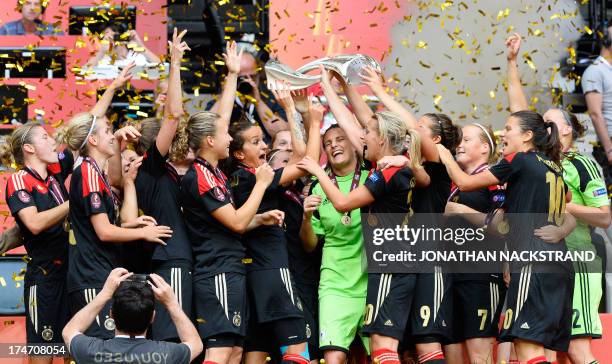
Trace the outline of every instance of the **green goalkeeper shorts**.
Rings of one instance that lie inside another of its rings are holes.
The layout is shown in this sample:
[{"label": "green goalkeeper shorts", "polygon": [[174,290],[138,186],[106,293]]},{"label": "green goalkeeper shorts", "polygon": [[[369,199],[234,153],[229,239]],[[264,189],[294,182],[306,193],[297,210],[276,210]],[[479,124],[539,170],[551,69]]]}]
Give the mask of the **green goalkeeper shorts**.
[{"label": "green goalkeeper shorts", "polygon": [[338,350],[348,353],[350,344],[352,343],[356,335],[359,335],[366,351],[369,353],[369,339],[361,335],[362,328],[366,303],[366,297],[346,297],[334,295],[326,295],[319,298],[319,328],[320,332],[319,341],[319,347],[321,351],[332,350]]}]

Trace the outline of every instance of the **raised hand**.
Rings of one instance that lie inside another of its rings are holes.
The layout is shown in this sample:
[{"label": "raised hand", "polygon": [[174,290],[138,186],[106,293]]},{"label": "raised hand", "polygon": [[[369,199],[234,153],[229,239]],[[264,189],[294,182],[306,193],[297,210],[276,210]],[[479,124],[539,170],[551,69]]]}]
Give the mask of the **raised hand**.
[{"label": "raised hand", "polygon": [[308,99],[308,112],[309,118],[307,126],[305,122],[305,127],[308,128],[311,126],[311,123],[315,123],[314,126],[318,128],[320,124],[315,124],[321,122],[326,112],[326,108],[319,102],[317,98],[312,95],[310,95]]},{"label": "raised hand", "polygon": [[111,299],[114,293],[122,282],[134,274],[129,272],[124,268],[114,268],[110,273],[105,282],[100,294],[104,295],[107,299]]},{"label": "raised hand", "polygon": [[228,73],[235,74],[237,75],[240,71],[241,67],[240,66],[241,59],[243,54],[244,48],[243,48],[238,51],[238,47],[235,41],[232,41],[227,43],[226,49],[226,53],[223,54],[224,61],[228,69]]},{"label": "raised hand", "polygon": [[132,62],[125,67],[124,67],[115,80],[113,80],[110,86],[110,87],[114,89],[119,89],[126,85],[125,84],[131,80],[133,76],[132,72],[136,66],[137,65],[133,62]]},{"label": "raised hand", "polygon": [[450,161],[454,161],[454,159],[451,153],[447,148],[440,144],[436,144],[439,153],[439,157],[442,163],[445,164],[449,163]]},{"label": "raised hand", "polygon": [[276,81],[276,87],[274,87],[270,90],[281,107],[287,112],[293,113],[295,109],[295,106],[293,98],[289,89],[289,84],[283,81]]},{"label": "raised hand", "polygon": [[171,286],[160,276],[152,272],[149,276],[148,284],[150,285],[156,299],[166,307],[171,303],[178,302]]},{"label": "raised hand", "polygon": [[182,41],[183,37],[187,32],[187,30],[183,30],[179,35],[177,28],[174,28],[173,34],[172,41],[168,41],[170,57],[171,61],[180,63],[185,51],[190,49],[186,42]]},{"label": "raised hand", "polygon": [[515,33],[509,37],[505,42],[505,44],[507,48],[507,57],[508,61],[516,61],[520,48],[522,40],[520,35],[517,33]]},{"label": "raised hand", "polygon": [[401,155],[394,156],[386,156],[377,161],[377,169],[384,170],[391,167],[397,167],[402,168],[410,165],[410,159],[405,156]]},{"label": "raised hand", "polygon": [[309,109],[309,101],[307,91],[306,89],[298,89],[300,90],[295,90],[291,92],[292,97],[294,102],[295,108],[300,114],[304,114],[308,113]]},{"label": "raised hand", "polygon": [[142,165],[143,157],[138,157],[129,163],[127,167],[127,170],[123,171],[123,175],[124,179],[128,179],[132,181],[134,181],[135,180],[138,173],[139,167]]},{"label": "raised hand", "polygon": [[383,82],[382,75],[380,74],[374,69],[370,67],[366,67],[360,75],[363,83],[369,87],[375,93],[384,92],[384,87]]}]

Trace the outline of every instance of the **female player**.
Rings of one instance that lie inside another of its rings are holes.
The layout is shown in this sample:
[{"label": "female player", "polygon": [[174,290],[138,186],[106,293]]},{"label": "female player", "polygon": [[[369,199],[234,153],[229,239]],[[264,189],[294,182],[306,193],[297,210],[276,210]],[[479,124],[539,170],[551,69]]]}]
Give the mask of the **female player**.
[{"label": "female player", "polygon": [[[493,350],[498,331],[498,324],[505,295],[505,287],[501,272],[481,273],[463,273],[453,274],[453,338],[452,343],[465,343],[470,363],[493,363]],[[491,186],[468,192],[453,186],[445,210],[446,214],[461,214],[457,216],[451,216],[448,226],[465,227],[467,222],[480,227],[487,225],[487,220],[504,201],[503,189],[498,186]],[[497,161],[496,145],[492,129],[477,123],[473,123],[462,127],[462,140],[456,150],[456,160],[466,174],[475,175],[486,170]],[[494,250],[493,246],[488,245],[487,249]],[[474,249],[468,245],[466,249]]]},{"label": "female player", "polygon": [[198,297],[194,306],[199,332],[206,346],[205,361],[220,364],[233,363],[238,364],[241,360],[243,343],[246,332],[246,325],[243,319],[247,313],[245,270],[243,262],[244,250],[240,240],[240,235],[251,229],[263,224],[278,224],[282,218],[276,209],[261,215],[255,215],[267,188],[273,180],[274,173],[267,164],[261,164],[254,173],[256,181],[246,202],[238,210],[234,206],[234,199],[228,179],[218,167],[218,161],[228,157],[231,138],[228,133],[229,117],[223,118],[216,114],[208,112],[200,112],[190,116],[187,127],[189,147],[197,152],[197,157],[181,181],[181,200],[187,230],[194,254],[194,297]]},{"label": "female player", "polygon": [[[129,80],[128,71],[123,71],[91,113],[82,113],[72,118],[63,135],[62,144],[66,144],[71,151],[78,152],[83,159],[80,165],[74,170],[70,186],[70,220],[72,228],[70,235],[70,257],[68,273],[68,289],[71,313],[77,312],[95,297],[111,270],[117,267],[119,262],[119,244],[139,240],[145,240],[152,243],[165,244],[162,239],[169,238],[173,232],[168,226],[147,226],[139,228],[122,228],[117,226],[119,216],[118,211],[120,202],[111,189],[111,182],[103,171],[105,166],[111,157],[120,158],[118,144],[121,139],[127,140],[138,136],[132,127],[126,127],[113,134],[111,125],[104,115],[106,109],[100,102],[110,102],[113,91]],[[109,313],[110,302],[96,318],[96,322],[87,331],[87,335],[103,338],[114,337],[114,323]],[[109,165],[107,169],[115,171],[115,176],[120,175],[121,164]]]},{"label": "female player", "polygon": [[[553,122],[559,131],[563,154],[563,179],[572,194],[572,201],[566,205],[566,210],[577,218],[577,227],[565,240],[569,250],[590,251],[596,252],[592,244],[589,226],[607,228],[610,223],[610,209],[604,181],[595,162],[579,153],[574,146],[574,141],[584,135],[585,128],[573,114],[561,109],[549,109],[543,116],[544,120]],[[596,262],[588,265],[584,263],[573,264],[576,273],[573,300],[573,322],[568,354],[572,362],[598,363],[591,350],[591,339],[601,337],[602,327],[598,312],[602,293],[601,259],[598,257]],[[528,104],[522,88],[517,62],[521,41],[520,35],[516,33],[505,42],[508,49],[508,93],[511,112],[528,109]]]},{"label": "female player", "polygon": [[[156,246],[152,254],[152,271],[169,282],[185,313],[190,317],[192,316],[192,270],[193,262],[192,253],[179,201],[180,181],[193,159],[193,155],[188,152],[185,130],[178,130],[183,113],[180,74],[181,61],[184,51],[190,49],[182,39],[187,31],[179,33],[175,27],[172,41],[169,44],[171,60],[168,87],[165,103],[163,120],[153,119],[145,119],[140,124],[141,135],[135,148],[138,154],[144,157],[135,180],[135,187],[137,194],[137,208],[132,210],[133,218],[137,218],[138,208],[146,215],[153,217],[158,224],[171,226],[173,230],[172,237],[166,241],[166,245]],[[164,306],[156,302],[156,315],[151,327],[151,336],[156,340],[178,339],[178,334],[167,311]]]},{"label": "female player", "polygon": [[[311,186],[309,195],[304,201],[304,211],[301,223],[300,236],[306,251],[314,251],[323,247],[318,294],[319,318],[319,345],[324,355],[325,362],[329,364],[344,364],[347,360],[350,346],[356,336],[362,331],[367,289],[367,266],[361,224],[360,209],[354,209],[349,212],[340,213],[330,204],[324,190],[316,180]],[[337,125],[333,125],[323,133],[323,147],[329,164],[326,172],[342,192],[346,194],[364,184],[368,173],[361,163],[344,130]],[[365,351],[370,349],[367,337],[362,337]]]},{"label": "female player", "polygon": [[[65,228],[69,209],[68,194],[64,184],[66,178],[71,174],[74,161],[72,153],[68,151],[57,153],[55,141],[40,124],[27,123],[14,130],[2,147],[0,158],[4,165],[16,164],[19,168],[8,180],[5,194],[8,206],[19,228],[29,258],[24,283],[24,301],[27,305],[26,316],[26,334],[28,343],[62,343],[61,332],[69,317],[66,288],[66,277],[68,262],[68,233]],[[54,358],[47,356],[30,358],[30,363],[51,363]]]},{"label": "female player", "polygon": [[[264,362],[269,344],[260,340],[271,336],[274,342],[279,345],[284,361],[292,361],[305,364],[310,361],[306,341],[306,329],[300,297],[295,294],[295,288],[290,272],[285,236],[282,228],[275,226],[263,226],[247,233],[242,237],[247,250],[247,287],[253,308],[247,343],[247,363]],[[236,198],[237,206],[243,206],[256,181],[254,174],[255,169],[265,162],[267,146],[264,142],[262,129],[246,120],[231,125],[230,130],[232,141],[230,148],[233,192]],[[273,182],[267,189],[259,209],[260,213],[278,208],[281,194],[281,186],[286,186],[307,174],[293,163],[276,171]],[[308,137],[305,154],[318,160],[320,148],[319,120],[313,120],[314,113],[308,121]],[[295,107],[291,94],[280,85],[281,90],[275,91],[277,99],[281,101],[290,125],[295,122],[293,118]],[[294,151],[294,159],[298,152]]]},{"label": "female player", "polygon": [[[416,274],[368,274],[368,285],[364,332],[370,335],[372,362],[398,364],[399,358],[397,351],[399,342],[403,337],[413,298],[416,281]],[[399,214],[411,214],[411,203],[412,189],[415,183],[414,176],[409,168],[392,167],[382,171],[373,171],[362,186],[357,187],[346,194],[340,191],[319,164],[307,156],[297,165],[316,177],[325,194],[336,210],[342,214],[361,207],[361,213],[368,213],[369,222],[377,219],[376,214],[394,213]],[[394,114],[389,112],[376,113],[368,123],[364,138],[364,157],[374,165],[385,156],[399,155],[404,152],[407,144],[407,138],[410,137],[410,155],[415,156],[414,161],[420,161],[418,134],[407,130],[404,121]]]},{"label": "female player", "polygon": [[[443,212],[450,193],[451,182],[446,170],[441,162],[435,145],[442,145],[453,153],[460,141],[460,130],[447,115],[439,113],[431,113],[425,114],[418,119],[391,96],[387,94],[383,85],[381,76],[371,68],[367,68],[362,76],[363,80],[387,108],[401,116],[409,128],[418,130],[421,137],[421,149],[425,160],[423,167],[431,182],[423,187],[416,189],[413,204],[414,211],[418,214],[439,214]],[[452,283],[450,275],[443,272],[442,267],[436,266],[435,273],[422,273],[418,275],[416,294],[410,321],[410,341],[416,343],[416,349],[420,364],[427,362],[431,364],[444,362],[444,355],[442,351],[442,343],[448,340],[451,335],[449,328],[452,324],[452,295],[449,294]],[[358,118],[367,118],[366,108],[360,108],[361,114],[357,114]]]},{"label": "female player", "polygon": [[[474,191],[485,187],[507,183],[505,202],[505,213],[510,215],[510,229],[513,233],[509,243],[509,251],[566,251],[565,243],[549,244],[533,234],[534,230],[546,225],[561,225],[565,208],[566,198],[559,158],[561,151],[557,128],[554,123],[544,121],[539,114],[528,111],[514,112],[508,119],[502,137],[504,158],[497,164],[475,175],[469,175],[455,162],[450,151],[438,145],[441,160],[445,165],[453,182],[464,192]],[[571,269],[561,263],[539,263],[521,262],[511,265],[511,280],[507,295],[507,305],[500,340],[513,342],[519,360],[534,363],[547,362],[544,347],[562,351],[568,350],[571,320],[571,295],[573,287]],[[558,303],[552,307],[550,301]],[[515,272],[520,268],[520,273]]]}]

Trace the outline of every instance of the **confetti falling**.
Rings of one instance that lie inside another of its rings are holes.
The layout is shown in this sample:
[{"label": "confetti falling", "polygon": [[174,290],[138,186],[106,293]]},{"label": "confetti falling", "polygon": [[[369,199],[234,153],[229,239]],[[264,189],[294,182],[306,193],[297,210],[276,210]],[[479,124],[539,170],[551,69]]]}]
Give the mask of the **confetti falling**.
[{"label": "confetti falling", "polygon": [[[508,114],[505,79],[506,73],[505,39],[514,32],[520,33],[524,39],[519,58],[519,65],[531,106],[543,111],[551,105],[553,94],[541,85],[553,82],[558,76],[559,64],[565,59],[575,62],[576,54],[572,44],[580,35],[590,31],[578,11],[575,2],[568,0],[555,0],[499,2],[480,0],[457,2],[427,1],[416,1],[416,10],[394,27],[390,36],[397,41],[389,56],[395,61],[385,64],[385,75],[398,80],[397,89],[401,100],[419,114],[439,110],[460,121],[482,120],[497,127],[502,126]],[[418,65],[410,69],[405,65]]]}]

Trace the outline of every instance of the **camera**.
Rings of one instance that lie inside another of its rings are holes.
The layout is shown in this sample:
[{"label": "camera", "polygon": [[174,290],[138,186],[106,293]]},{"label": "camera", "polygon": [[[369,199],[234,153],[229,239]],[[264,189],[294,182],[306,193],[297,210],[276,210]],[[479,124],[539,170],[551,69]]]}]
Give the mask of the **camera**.
[{"label": "camera", "polygon": [[238,78],[237,87],[237,91],[244,95],[249,95],[253,93],[253,87],[247,80],[245,76],[241,76]]},{"label": "camera", "polygon": [[125,279],[126,282],[141,283],[146,284],[148,280],[149,282],[150,280],[150,278],[148,274],[133,274],[133,275]]}]

